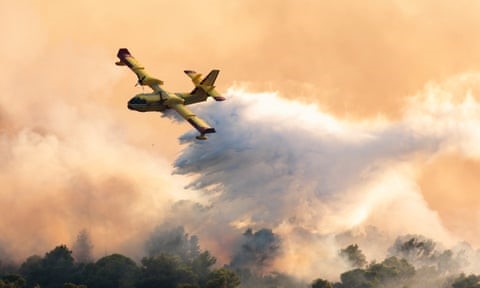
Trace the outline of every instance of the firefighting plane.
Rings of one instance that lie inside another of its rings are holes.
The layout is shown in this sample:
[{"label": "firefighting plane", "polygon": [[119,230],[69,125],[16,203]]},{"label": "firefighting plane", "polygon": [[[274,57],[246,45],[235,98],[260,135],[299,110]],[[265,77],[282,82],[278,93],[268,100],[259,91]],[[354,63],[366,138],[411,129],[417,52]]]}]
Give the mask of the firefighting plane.
[{"label": "firefighting plane", "polygon": [[188,70],[184,71],[191,79],[195,87],[190,93],[174,93],[168,92],[162,88],[163,81],[150,76],[145,69],[130,53],[125,47],[118,50],[117,56],[120,60],[114,64],[121,66],[126,66],[132,70],[138,78],[137,85],[148,86],[154,91],[151,93],[143,93],[135,95],[128,103],[128,109],[143,112],[154,111],[163,112],[169,109],[175,110],[196,129],[201,133],[196,138],[200,140],[207,140],[206,134],[215,133],[215,129],[209,125],[186,107],[188,105],[206,101],[209,96],[218,101],[226,100],[215,89],[214,83],[219,73],[219,70],[212,70],[205,78],[201,79],[202,75],[194,71]]}]

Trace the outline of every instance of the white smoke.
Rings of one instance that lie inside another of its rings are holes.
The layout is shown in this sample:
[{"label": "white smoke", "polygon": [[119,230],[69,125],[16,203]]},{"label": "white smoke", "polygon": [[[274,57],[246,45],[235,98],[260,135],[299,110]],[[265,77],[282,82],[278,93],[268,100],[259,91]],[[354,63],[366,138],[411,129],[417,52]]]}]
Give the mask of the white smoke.
[{"label": "white smoke", "polygon": [[[476,128],[480,122],[480,105],[468,91],[476,88],[480,75],[470,74],[453,78],[442,85],[430,84],[407,103],[403,117],[397,121],[388,121],[382,118],[358,122],[339,119],[316,107],[281,98],[277,93],[250,93],[238,88],[227,90],[228,100],[219,104],[214,102],[194,107],[195,111],[215,127],[217,132],[204,142],[195,141],[193,131],[180,137],[187,145],[175,163],[176,173],[194,175],[189,188],[205,190],[211,205],[208,212],[192,215],[196,233],[214,235],[219,238],[233,230],[271,228],[283,238],[283,254],[272,268],[300,276],[315,277],[321,271],[331,276],[344,269],[337,259],[337,245],[332,236],[349,231],[356,231],[361,234],[365,227],[373,225],[391,237],[407,233],[419,233],[450,244],[458,240],[442,224],[437,214],[427,206],[416,183],[416,173],[423,163],[436,156],[453,149],[470,157],[478,157],[480,138]],[[362,247],[371,258],[386,254],[384,248],[372,242],[370,247]]]},{"label": "white smoke", "polygon": [[[90,231],[95,245],[94,256],[114,251],[138,254],[142,239],[155,225],[152,220],[161,221],[164,212],[178,197],[181,185],[171,179],[170,174],[171,166],[165,159],[129,140],[129,131],[108,104],[108,99],[114,83],[119,81],[119,73],[113,64],[114,56],[102,49],[80,49],[64,43],[48,50],[41,45],[31,45],[33,50],[28,55],[31,62],[37,63],[35,73],[21,65],[9,64],[10,57],[0,57],[0,62],[11,68],[1,77],[0,88],[3,92],[0,98],[0,203],[3,208],[0,213],[0,242],[11,257],[18,262],[35,253],[42,254],[59,244],[72,242],[77,232],[84,228]],[[7,50],[3,55],[14,55],[13,62],[19,57],[13,51],[16,37],[7,47],[11,47],[12,51]],[[128,98],[124,97],[119,100],[123,105]]]}]

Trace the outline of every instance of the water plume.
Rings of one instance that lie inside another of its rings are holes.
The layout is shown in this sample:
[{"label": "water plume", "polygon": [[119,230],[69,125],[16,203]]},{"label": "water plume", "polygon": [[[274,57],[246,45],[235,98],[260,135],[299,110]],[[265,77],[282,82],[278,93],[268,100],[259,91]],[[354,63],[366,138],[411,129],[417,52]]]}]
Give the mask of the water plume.
[{"label": "water plume", "polygon": [[[480,123],[480,105],[472,94],[480,78],[479,74],[465,74],[453,78],[442,84],[429,83],[424,90],[408,99],[402,118],[398,121],[389,121],[380,117],[354,122],[335,117],[315,106],[284,99],[276,93],[250,93],[238,88],[228,90],[229,101],[196,106],[195,110],[218,130],[207,142],[197,142],[192,131],[180,137],[186,146],[175,162],[175,173],[194,176],[188,188],[203,190],[211,205],[204,227],[205,231],[220,229],[224,231],[249,228],[257,229],[270,228],[283,239],[294,238],[300,241],[285,241],[282,245],[283,257],[291,257],[290,251],[304,251],[303,245],[309,245],[308,253],[301,254],[309,259],[289,272],[303,276],[312,272],[310,266],[325,268],[318,259],[330,258],[334,263],[340,248],[334,239],[335,235],[355,230],[360,234],[368,227],[375,226],[392,240],[399,235],[417,233],[451,244],[459,239],[445,228],[437,213],[428,207],[416,182],[417,173],[429,160],[452,150],[474,158],[478,157],[480,139],[476,129]],[[387,248],[372,244],[364,250],[370,255],[380,256],[375,250],[384,252]],[[276,269],[283,269],[282,264],[289,261],[278,256]]]}]

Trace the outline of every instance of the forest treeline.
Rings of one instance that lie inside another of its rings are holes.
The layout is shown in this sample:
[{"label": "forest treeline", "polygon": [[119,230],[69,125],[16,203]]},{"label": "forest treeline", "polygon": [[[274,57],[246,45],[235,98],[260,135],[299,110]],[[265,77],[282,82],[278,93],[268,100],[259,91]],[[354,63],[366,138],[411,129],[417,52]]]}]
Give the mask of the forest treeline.
[{"label": "forest treeline", "polygon": [[[137,262],[124,255],[114,254],[106,256],[94,261],[91,255],[92,245],[86,232],[81,231],[71,251],[66,245],[59,245],[42,256],[32,255],[19,264],[0,258],[0,288],[114,288],[152,288],[156,287],[169,288],[251,288],[255,287],[282,288],[376,288],[410,288],[425,287],[454,288],[480,288],[480,275],[465,275],[461,270],[467,260],[465,251],[439,250],[433,241],[421,236],[410,236],[400,237],[390,249],[387,258],[378,263],[368,261],[358,245],[352,244],[339,251],[339,256],[349,263],[352,269],[341,274],[337,283],[319,278],[309,283],[295,279],[282,273],[266,272],[271,260],[279,254],[281,241],[271,230],[264,229],[254,232],[250,229],[245,232],[240,249],[234,255],[230,264],[219,267],[216,263],[216,259],[209,251],[200,249],[198,238],[187,234],[181,226],[171,229],[157,229],[146,243],[146,256]],[[322,276],[322,271],[317,272]]]}]

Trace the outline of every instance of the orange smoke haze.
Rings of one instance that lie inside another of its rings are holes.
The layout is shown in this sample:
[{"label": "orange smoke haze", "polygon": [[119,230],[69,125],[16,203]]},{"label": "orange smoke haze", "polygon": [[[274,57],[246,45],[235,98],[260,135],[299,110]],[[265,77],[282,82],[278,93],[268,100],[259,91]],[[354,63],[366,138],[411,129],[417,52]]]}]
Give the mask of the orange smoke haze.
[{"label": "orange smoke haze", "polygon": [[[218,91],[224,91],[231,86],[240,83],[255,91],[273,90],[298,100],[316,103],[337,117],[359,120],[378,118],[398,119],[404,110],[407,97],[415,94],[430,81],[441,82],[456,74],[480,70],[480,2],[467,0],[453,1],[358,1],[268,0],[224,1],[218,0],[138,1],[127,4],[116,1],[47,1],[0,1],[0,34],[3,40],[0,46],[0,137],[0,240],[12,254],[23,257],[35,253],[42,253],[59,243],[71,243],[78,231],[85,228],[92,233],[96,256],[116,249],[136,254],[144,235],[163,220],[168,209],[175,200],[199,196],[195,192],[182,190],[185,178],[171,175],[171,163],[181,151],[177,136],[190,129],[185,123],[175,124],[154,113],[140,114],[126,110],[127,99],[142,89],[133,87],[136,79],[127,69],[113,65],[118,48],[127,47],[151,73],[166,82],[166,88],[175,91],[191,90],[191,85],[183,70],[193,69],[204,73],[213,68],[219,68]],[[453,152],[433,159],[424,167],[419,167],[418,185],[429,206],[438,214],[444,225],[460,239],[479,245],[480,199],[476,192],[480,186],[480,160]]]},{"label": "orange smoke haze", "polygon": [[[480,20],[476,12],[480,9],[480,2],[466,0],[457,2],[445,1],[378,1],[370,2],[346,0],[332,2],[328,1],[207,1],[201,4],[192,0],[177,1],[142,1],[131,5],[112,2],[81,1],[75,4],[62,1],[38,1],[36,5],[30,5],[47,33],[49,44],[54,45],[69,43],[81,47],[102,48],[113,56],[119,46],[129,47],[152,72],[162,78],[173,88],[191,88],[180,71],[189,67],[203,72],[215,67],[222,69],[221,88],[225,88],[235,81],[248,82],[258,89],[274,89],[318,102],[336,113],[357,117],[366,117],[380,113],[395,117],[403,107],[402,98],[414,93],[429,80],[441,80],[454,74],[480,69]],[[123,75],[122,79],[129,81],[133,75]]]},{"label": "orange smoke haze", "polygon": [[480,198],[477,192],[480,188],[480,161],[467,158],[461,155],[453,153],[452,154],[444,155],[432,160],[425,168],[419,182],[422,191],[426,200],[434,210],[439,211],[441,219],[446,227],[455,234],[460,236],[466,241],[479,245],[478,237],[480,234],[479,223],[480,225]]}]

